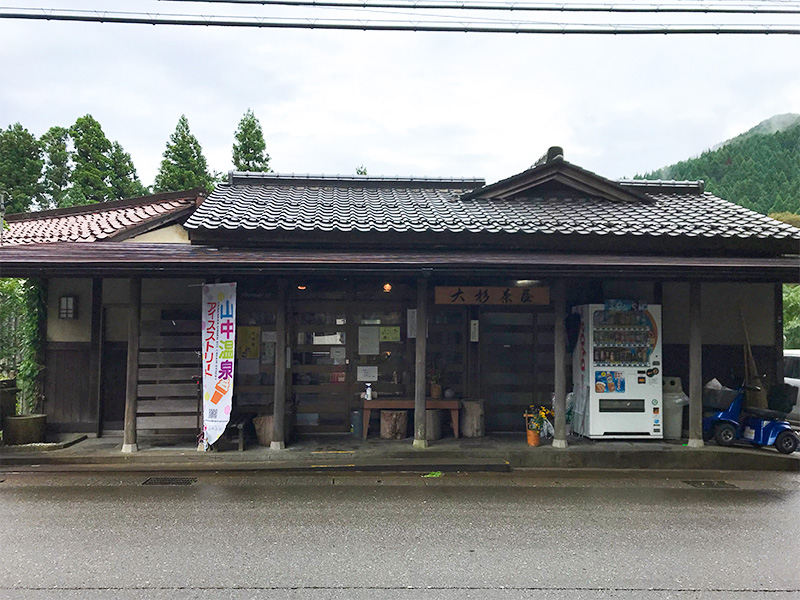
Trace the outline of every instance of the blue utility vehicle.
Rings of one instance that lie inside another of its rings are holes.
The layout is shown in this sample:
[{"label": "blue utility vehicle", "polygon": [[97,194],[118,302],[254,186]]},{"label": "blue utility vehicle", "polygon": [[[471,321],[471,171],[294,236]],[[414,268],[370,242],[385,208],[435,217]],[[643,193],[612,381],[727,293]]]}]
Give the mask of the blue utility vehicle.
[{"label": "blue utility vehicle", "polygon": [[703,418],[703,429],[704,439],[714,439],[720,446],[732,446],[738,441],[748,443],[755,447],[774,446],[782,454],[792,454],[800,445],[800,439],[785,419],[785,414],[781,412],[744,407],[745,389],[761,390],[743,385],[727,409],[709,414]]}]

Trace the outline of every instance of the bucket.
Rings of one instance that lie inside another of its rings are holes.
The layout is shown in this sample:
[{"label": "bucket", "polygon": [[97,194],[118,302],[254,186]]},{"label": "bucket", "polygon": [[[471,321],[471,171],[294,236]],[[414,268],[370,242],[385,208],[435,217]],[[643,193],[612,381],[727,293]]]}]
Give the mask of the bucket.
[{"label": "bucket", "polygon": [[363,414],[361,410],[354,410],[350,412],[350,431],[353,436],[357,438],[363,438]]},{"label": "bucket", "polygon": [[535,431],[527,428],[527,442],[529,446],[540,446],[540,431]]}]

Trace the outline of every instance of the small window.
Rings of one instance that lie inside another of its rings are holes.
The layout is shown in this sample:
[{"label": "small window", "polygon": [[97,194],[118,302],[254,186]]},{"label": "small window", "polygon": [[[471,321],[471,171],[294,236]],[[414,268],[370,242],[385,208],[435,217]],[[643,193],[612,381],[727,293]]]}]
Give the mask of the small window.
[{"label": "small window", "polygon": [[59,300],[59,305],[58,318],[61,319],[72,319],[70,320],[78,319],[78,298],[75,296],[62,296]]}]

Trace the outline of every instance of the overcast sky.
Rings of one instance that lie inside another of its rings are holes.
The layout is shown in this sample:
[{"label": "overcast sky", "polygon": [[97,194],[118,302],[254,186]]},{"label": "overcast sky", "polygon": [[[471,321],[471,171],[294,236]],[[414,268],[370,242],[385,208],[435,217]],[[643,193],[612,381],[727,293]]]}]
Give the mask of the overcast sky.
[{"label": "overcast sky", "polygon": [[[800,112],[800,36],[581,36],[239,29],[0,20],[0,126],[18,122],[38,136],[54,125],[68,126],[87,112],[99,121],[110,139],[119,141],[131,155],[144,184],[152,184],[167,141],[182,113],[186,115],[212,170],[230,171],[233,133],[246,108],[252,108],[263,127],[274,170],[283,173],[353,174],[362,163],[372,175],[484,177],[489,183],[528,168],[550,145],[564,146],[566,160],[610,178],[628,177],[690,157],[779,113]],[[235,14],[231,7],[140,0],[114,1],[114,10]],[[89,8],[92,2],[19,1],[16,6]],[[241,8],[238,14],[274,15],[275,9]],[[554,17],[536,14],[523,17],[544,21]],[[301,8],[279,14],[306,15]]]}]

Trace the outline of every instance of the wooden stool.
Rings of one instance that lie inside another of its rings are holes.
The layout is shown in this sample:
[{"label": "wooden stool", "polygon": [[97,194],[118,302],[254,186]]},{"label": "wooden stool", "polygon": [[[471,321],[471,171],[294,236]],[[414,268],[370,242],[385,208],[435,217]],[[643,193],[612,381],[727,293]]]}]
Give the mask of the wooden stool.
[{"label": "wooden stool", "polygon": [[462,410],[460,416],[460,424],[461,434],[465,437],[483,437],[485,433],[484,408],[484,400],[462,400]]},{"label": "wooden stool", "polygon": [[408,410],[381,410],[380,425],[380,435],[381,439],[403,439],[407,437],[408,419]]}]

